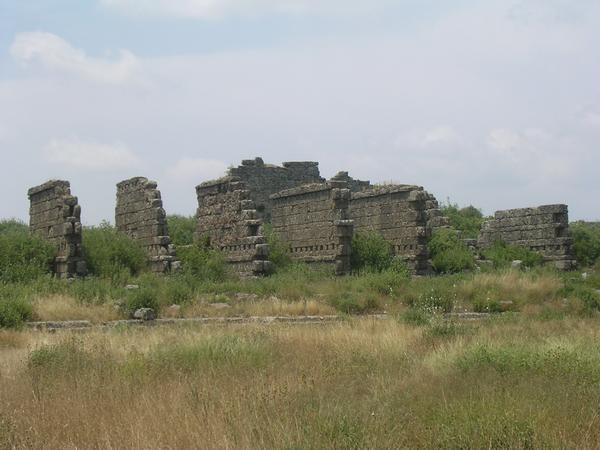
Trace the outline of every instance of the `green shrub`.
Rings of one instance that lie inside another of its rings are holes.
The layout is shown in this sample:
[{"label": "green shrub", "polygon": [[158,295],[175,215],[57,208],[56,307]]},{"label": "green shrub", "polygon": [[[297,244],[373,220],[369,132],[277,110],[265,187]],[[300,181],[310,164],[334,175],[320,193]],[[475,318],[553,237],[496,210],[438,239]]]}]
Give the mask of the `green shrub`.
[{"label": "green shrub", "polygon": [[26,233],[29,231],[29,227],[25,223],[20,220],[16,219],[5,219],[0,221],[0,235],[5,234],[18,232],[16,233]]},{"label": "green shrub", "polygon": [[399,320],[409,325],[418,326],[424,326],[429,324],[432,318],[432,314],[422,308],[414,307],[409,308],[400,315]]},{"label": "green shrub", "polygon": [[158,298],[159,293],[158,293],[157,289],[151,286],[143,286],[138,289],[134,289],[129,291],[124,304],[125,311],[130,314],[141,308],[151,308],[155,311],[158,312],[160,308],[160,304]]},{"label": "green shrub", "polygon": [[439,285],[433,285],[419,295],[417,301],[412,305],[423,309],[429,312],[442,312],[447,313],[452,311],[457,300],[455,291],[447,289]]},{"label": "green shrub", "polygon": [[31,319],[33,310],[31,305],[28,301],[21,297],[5,298],[0,297],[0,328],[15,328],[21,326],[23,322]]},{"label": "green shrub", "polygon": [[141,246],[129,237],[119,232],[109,224],[105,222],[99,226],[86,228],[83,233],[83,248],[88,268],[90,274],[122,282],[124,277],[139,275],[147,266],[147,257]]},{"label": "green shrub", "polygon": [[356,293],[349,291],[344,291],[330,297],[329,302],[336,310],[346,314],[361,314],[369,312],[374,312],[381,309],[378,300],[373,295],[367,294]]},{"label": "green shrub", "polygon": [[189,302],[194,299],[195,293],[192,278],[183,274],[163,279],[161,286],[160,296],[161,304],[166,305],[176,304],[181,305]]},{"label": "green shrub", "polygon": [[289,266],[291,263],[291,259],[288,246],[273,232],[273,227],[269,224],[265,224],[263,227],[263,232],[269,247],[269,259],[273,264],[276,270]]},{"label": "green shrub", "polygon": [[56,254],[56,247],[35,235],[31,235],[27,229],[16,226],[17,227],[6,227],[0,237],[0,282],[24,282],[33,280],[51,272],[54,258]]},{"label": "green shrub", "polygon": [[512,261],[518,260],[522,261],[522,266],[531,268],[532,267],[542,265],[543,259],[541,255],[523,247],[509,245],[501,241],[496,241],[491,247],[482,251],[483,256],[487,259],[492,261],[495,268],[501,268],[510,266]]},{"label": "green shrub", "polygon": [[434,270],[438,273],[459,273],[466,270],[472,270],[475,266],[475,257],[464,243],[460,239],[456,231],[451,229],[442,228],[435,231],[428,244],[428,246]]},{"label": "green shrub", "polygon": [[581,267],[586,267],[591,266],[597,263],[600,259],[600,223],[593,223],[580,221],[578,222],[572,223],[570,227],[574,242],[574,249],[577,260]]},{"label": "green shrub", "polygon": [[480,210],[472,206],[461,208],[456,204],[449,203],[445,205],[442,205],[441,210],[444,216],[448,217],[450,226],[456,230],[461,232],[461,237],[466,238],[477,238],[483,222],[484,221],[484,217]]},{"label": "green shrub", "polygon": [[167,224],[171,241],[175,245],[180,246],[193,244],[195,228],[196,228],[196,218],[192,216],[172,215],[167,215]]},{"label": "green shrub", "polygon": [[351,261],[352,269],[356,272],[369,271],[376,272],[380,272],[389,268],[395,262],[391,245],[378,233],[370,232],[364,233],[354,233],[352,240],[352,246]]},{"label": "green shrub", "polygon": [[468,333],[471,329],[465,325],[455,321],[442,319],[434,322],[427,328],[425,332],[425,336],[431,338],[451,338],[464,335]]},{"label": "green shrub", "polygon": [[195,244],[190,246],[180,247],[178,250],[178,256],[182,264],[184,274],[201,280],[214,281],[223,281],[226,277],[226,263],[224,257],[219,251],[206,248],[200,245]]}]

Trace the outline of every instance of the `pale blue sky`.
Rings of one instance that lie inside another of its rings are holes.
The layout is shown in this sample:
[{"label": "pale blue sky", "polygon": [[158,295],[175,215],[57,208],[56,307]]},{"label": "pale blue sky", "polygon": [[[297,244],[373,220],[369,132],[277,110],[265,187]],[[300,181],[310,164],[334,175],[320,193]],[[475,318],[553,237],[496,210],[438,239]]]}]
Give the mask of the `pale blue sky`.
[{"label": "pale blue sky", "polygon": [[320,161],[322,174],[328,177],[343,169],[362,179],[421,184],[439,198],[482,207],[484,211],[549,203],[569,203],[572,218],[599,219],[597,170],[600,165],[600,3],[592,0],[450,0],[97,0],[0,1],[0,189],[8,194],[0,207],[0,216],[27,218],[26,188],[53,178],[69,179],[83,209],[84,222],[91,224],[113,217],[116,181],[140,174],[158,180],[168,212],[194,214],[196,184],[222,174],[227,166],[260,155],[268,162],[314,159]]}]

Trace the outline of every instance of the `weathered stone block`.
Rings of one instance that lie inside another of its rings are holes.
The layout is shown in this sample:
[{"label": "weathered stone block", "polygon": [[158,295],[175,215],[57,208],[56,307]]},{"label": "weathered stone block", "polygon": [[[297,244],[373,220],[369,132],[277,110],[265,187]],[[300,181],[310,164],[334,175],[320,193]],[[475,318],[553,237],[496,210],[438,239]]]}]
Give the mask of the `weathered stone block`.
[{"label": "weathered stone block", "polygon": [[157,273],[170,272],[172,262],[176,261],[174,248],[170,244],[166,220],[166,212],[163,208],[160,191],[157,190],[157,183],[142,177],[137,177],[117,183],[117,202],[115,210],[115,221],[117,229],[137,241],[144,247],[149,258],[151,269]]},{"label": "weathered stone block", "polygon": [[30,202],[30,230],[55,245],[57,249],[57,254],[54,264],[54,274],[60,278],[70,278],[76,276],[84,276],[87,272],[83,256],[81,242],[82,229],[80,221],[81,209],[77,202],[77,197],[71,195],[69,181],[53,180],[28,190],[28,194]]}]

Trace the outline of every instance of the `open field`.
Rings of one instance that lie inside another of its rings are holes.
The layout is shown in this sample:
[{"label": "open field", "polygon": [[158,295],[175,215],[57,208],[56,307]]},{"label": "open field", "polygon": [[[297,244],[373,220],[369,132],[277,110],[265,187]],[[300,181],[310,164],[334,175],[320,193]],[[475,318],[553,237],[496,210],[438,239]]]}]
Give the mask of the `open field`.
[{"label": "open field", "polygon": [[[335,277],[330,268],[284,263],[270,278],[242,279],[227,274],[219,257],[199,250],[183,272],[162,277],[116,264],[85,278],[66,281],[52,278],[43,264],[35,267],[19,242],[28,242],[26,237],[12,245],[23,264],[5,264],[0,290],[0,448],[66,449],[87,448],[282,448],[286,449],[421,448],[571,448],[594,449],[600,447],[600,348],[595,344],[600,336],[600,270],[597,261],[585,269],[566,273],[533,264],[516,267],[483,262],[454,274],[415,278],[392,262],[378,270],[357,268],[351,276]],[[108,328],[92,327],[84,331],[41,332],[23,326],[28,321],[88,320],[95,324],[128,317],[139,307],[152,307],[161,318],[338,315],[339,321],[317,324],[276,323],[222,324],[180,323],[158,327],[132,327],[122,324]],[[447,313],[489,312],[484,320],[463,322],[447,318]],[[370,318],[371,313],[386,315],[384,320]],[[450,267],[454,252],[448,251]]]},{"label": "open field", "polygon": [[0,332],[0,448],[290,448],[597,448],[600,444],[600,349],[594,344],[600,337],[600,318],[540,319],[511,314],[475,323],[446,322],[435,319],[418,327],[399,320],[375,321],[365,318],[351,318],[339,324],[294,326],[286,325],[259,326],[130,328],[82,333]]}]

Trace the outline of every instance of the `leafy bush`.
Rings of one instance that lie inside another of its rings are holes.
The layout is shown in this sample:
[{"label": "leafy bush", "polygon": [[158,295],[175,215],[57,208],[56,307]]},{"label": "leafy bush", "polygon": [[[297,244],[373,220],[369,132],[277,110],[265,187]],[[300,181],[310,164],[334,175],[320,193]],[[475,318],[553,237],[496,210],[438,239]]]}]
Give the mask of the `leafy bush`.
[{"label": "leafy bush", "polygon": [[291,258],[289,254],[288,247],[273,231],[271,224],[265,224],[263,227],[263,232],[269,246],[269,259],[277,269],[283,268],[289,266],[291,263]]},{"label": "leafy bush", "polygon": [[125,300],[124,307],[126,311],[130,314],[141,308],[151,308],[156,311],[158,311],[160,307],[157,290],[151,286],[145,286],[138,289],[134,289],[129,292]]},{"label": "leafy bush", "polygon": [[428,246],[434,270],[438,273],[458,273],[467,270],[472,270],[475,266],[475,260],[474,256],[465,244],[460,240],[456,231],[451,229],[442,228],[435,231],[429,242]]},{"label": "leafy bush", "polygon": [[400,315],[399,319],[404,323],[415,326],[422,326],[427,325],[431,322],[432,314],[422,308],[414,307],[409,308]]},{"label": "leafy bush", "polygon": [[461,236],[465,238],[477,238],[483,222],[484,221],[484,217],[480,210],[472,206],[461,208],[456,204],[449,203],[445,205],[442,205],[441,210],[444,216],[448,217],[449,221],[451,227],[461,232]]},{"label": "leafy bush", "polygon": [[4,298],[0,297],[0,328],[12,328],[19,327],[24,322],[31,319],[33,311],[31,304],[22,297]]},{"label": "leafy bush", "polygon": [[509,245],[501,241],[496,241],[493,246],[481,252],[486,259],[491,260],[496,268],[509,267],[512,261],[518,260],[522,261],[522,267],[532,267],[542,265],[543,259],[541,255],[523,247]]},{"label": "leafy bush", "polygon": [[352,246],[351,263],[352,267],[355,272],[367,271],[380,272],[391,267],[394,262],[393,252],[391,246],[379,233],[371,232],[365,233],[354,233],[352,241]]},{"label": "leafy bush", "polygon": [[24,228],[14,223],[8,226],[8,222],[3,222],[4,226],[3,231],[0,235],[0,282],[21,282],[30,281],[50,272],[56,252],[56,248],[36,235],[31,235],[26,227]]},{"label": "leafy bush", "polygon": [[167,223],[170,237],[173,244],[179,246],[193,244],[193,237],[196,226],[196,220],[194,216],[171,215],[167,215]]},{"label": "leafy bush", "polygon": [[343,291],[331,297],[329,300],[330,305],[339,311],[346,314],[360,314],[380,310],[380,306],[378,300],[373,296],[368,294],[362,295],[349,291]]},{"label": "leafy bush", "polygon": [[23,222],[17,219],[6,219],[4,220],[0,220],[0,235],[4,234],[17,232],[20,233],[27,233],[29,230],[28,226]]},{"label": "leafy bush", "polygon": [[223,281],[226,277],[226,263],[224,257],[219,251],[206,248],[200,245],[192,245],[178,248],[178,256],[182,264],[184,274],[190,276],[203,280],[214,281]]},{"label": "leafy bush", "polygon": [[600,223],[593,223],[580,221],[573,223],[570,227],[574,242],[574,248],[576,257],[579,264],[583,267],[591,266],[597,263],[600,259]]},{"label": "leafy bush", "polygon": [[472,330],[464,324],[459,323],[455,321],[442,319],[435,321],[427,328],[425,332],[425,336],[431,338],[451,338],[467,334]]},{"label": "leafy bush", "polygon": [[129,237],[119,232],[108,223],[104,222],[99,226],[85,229],[83,235],[83,248],[90,274],[114,280],[119,280],[128,275],[137,275],[145,269],[147,264],[147,257],[141,246]]}]

